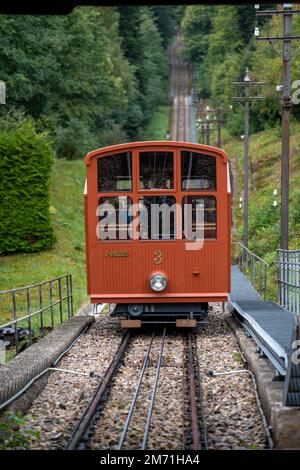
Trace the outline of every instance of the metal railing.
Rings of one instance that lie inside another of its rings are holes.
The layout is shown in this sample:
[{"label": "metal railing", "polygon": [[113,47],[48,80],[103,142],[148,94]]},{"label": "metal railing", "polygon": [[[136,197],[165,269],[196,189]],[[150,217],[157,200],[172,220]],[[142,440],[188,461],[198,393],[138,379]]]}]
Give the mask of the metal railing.
[{"label": "metal railing", "polygon": [[[300,250],[287,250],[277,249],[277,259],[269,264],[257,255],[252,252],[241,243],[239,241],[239,267],[242,272],[247,275],[253,287],[257,290],[265,302],[267,295],[267,280],[270,286],[273,282],[274,287],[277,282],[277,303],[285,309],[298,315],[300,314]],[[270,274],[270,268],[277,265],[277,277],[275,268]]]},{"label": "metal railing", "polygon": [[278,250],[278,300],[280,305],[287,310],[299,315],[300,311],[300,250],[283,250]]},{"label": "metal railing", "polygon": [[258,291],[260,295],[263,299],[265,301],[267,297],[267,271],[270,266],[267,262],[251,251],[241,243],[239,241],[239,260],[238,264],[241,271],[250,278],[251,285]]},{"label": "metal railing", "polygon": [[29,346],[40,337],[44,336],[49,330],[53,330],[56,325],[59,324],[73,316],[73,307],[72,276],[68,274],[50,280],[23,287],[0,291],[0,318],[5,321],[0,326],[0,342],[6,353],[6,360],[12,358],[27,346]]}]

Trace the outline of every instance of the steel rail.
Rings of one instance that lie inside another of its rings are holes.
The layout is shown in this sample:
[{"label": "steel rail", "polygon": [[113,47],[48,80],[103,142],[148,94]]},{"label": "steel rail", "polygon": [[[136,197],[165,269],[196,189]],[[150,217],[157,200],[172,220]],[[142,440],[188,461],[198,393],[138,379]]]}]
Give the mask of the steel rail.
[{"label": "steel rail", "polygon": [[188,343],[188,371],[189,387],[190,395],[191,417],[192,424],[193,446],[193,450],[199,450],[200,446],[200,436],[198,426],[198,414],[196,398],[196,391],[195,376],[193,360],[193,354],[192,350],[191,337],[190,332],[187,339]]},{"label": "steel rail", "polygon": [[[148,437],[150,429],[153,410],[155,402],[156,393],[157,389],[162,362],[164,346],[165,337],[166,333],[166,328],[164,328],[161,342],[160,351],[156,367],[156,373],[153,385],[149,407],[148,406],[147,418],[144,430],[144,434],[141,449],[145,450],[147,445]],[[132,418],[141,385],[150,354],[155,334],[155,332],[153,332],[150,343],[148,347],[147,353],[143,363],[143,366],[138,379],[133,398],[132,399],[131,404],[122,432],[117,449],[120,450],[122,449],[125,441],[131,419]]]},{"label": "steel rail", "polygon": [[150,342],[148,348],[138,380],[135,390],[134,395],[132,399],[130,408],[126,419],[120,439],[118,445],[118,450],[122,449],[126,436],[130,422],[132,417],[136,402],[144,375],[145,371],[149,358],[153,341],[155,335],[155,331],[153,331]]},{"label": "steel rail", "polygon": [[96,412],[99,405],[103,400],[111,381],[119,367],[124,354],[128,345],[129,341],[131,337],[131,333],[127,332],[124,336],[118,349],[112,361],[105,374],[103,379],[99,385],[93,397],[84,411],[65,449],[68,450],[75,450],[84,436],[87,431],[90,424]]},{"label": "steel rail", "polygon": [[[207,448],[207,435],[202,406],[202,402],[200,394],[200,381],[199,370],[195,366],[195,354],[193,350],[193,333],[189,332],[186,337],[186,345],[187,367],[189,391],[189,398],[191,422],[192,440],[192,450],[202,450]],[[201,420],[199,419],[200,411],[201,413]],[[198,390],[196,389],[198,384]]]},{"label": "steel rail", "polygon": [[153,388],[152,393],[150,405],[148,411],[147,421],[146,423],[144,435],[142,445],[142,450],[145,450],[147,446],[148,437],[150,429],[152,416],[155,400],[159,377],[162,364],[164,345],[165,338],[166,332],[166,328],[164,328],[163,333],[161,344],[160,352],[156,368],[156,374]]},{"label": "steel rail", "polygon": [[195,373],[197,383],[199,388],[198,391],[198,395],[199,399],[197,403],[198,405],[198,415],[200,422],[201,430],[200,437],[201,449],[204,449],[203,450],[208,448],[208,439],[206,423],[203,404],[202,400],[201,385],[201,380],[199,366],[198,367],[197,346],[196,339],[195,335],[193,335],[195,354],[194,358],[196,362]]}]

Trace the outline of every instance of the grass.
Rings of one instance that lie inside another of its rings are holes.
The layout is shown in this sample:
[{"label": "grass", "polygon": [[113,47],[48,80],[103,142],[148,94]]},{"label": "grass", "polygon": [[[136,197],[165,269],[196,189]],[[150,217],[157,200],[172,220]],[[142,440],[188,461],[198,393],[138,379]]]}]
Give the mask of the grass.
[{"label": "grass", "polygon": [[141,140],[165,140],[167,131],[169,127],[169,106],[160,106],[154,114],[152,119],[142,132],[140,136]]},{"label": "grass", "polygon": [[242,356],[240,352],[234,351],[232,354],[233,358],[239,365],[243,365],[244,363],[243,357]]},{"label": "grass", "polygon": [[[54,278],[68,273],[72,274],[73,286],[74,310],[78,309],[81,305],[87,301],[86,282],[84,225],[83,192],[85,177],[85,166],[83,160],[71,161],[63,160],[56,160],[53,168],[51,186],[51,205],[50,210],[57,241],[53,249],[37,253],[2,256],[0,267],[0,290],[29,285]],[[9,312],[1,300],[0,321],[6,321]]]},{"label": "grass", "polygon": [[[269,263],[275,262],[280,242],[280,175],[281,145],[280,128],[278,124],[278,126],[250,136],[249,151],[250,168],[249,189],[249,248]],[[300,147],[298,143],[300,136],[300,123],[292,123],[291,128],[290,157],[290,249],[300,249],[300,189],[299,185],[300,165]],[[234,216],[233,241],[242,240],[243,234],[243,212],[239,205],[239,198],[243,196],[243,180],[244,176],[243,165],[243,140],[230,137],[225,129],[223,136],[222,147],[228,152],[232,167],[235,173],[233,192],[233,210]],[[276,270],[274,265],[269,274],[268,288],[269,298],[276,300],[277,296],[276,280]],[[277,189],[278,195],[274,196],[274,189]],[[275,199],[279,205],[273,206]],[[237,254],[234,248],[232,253]]]}]

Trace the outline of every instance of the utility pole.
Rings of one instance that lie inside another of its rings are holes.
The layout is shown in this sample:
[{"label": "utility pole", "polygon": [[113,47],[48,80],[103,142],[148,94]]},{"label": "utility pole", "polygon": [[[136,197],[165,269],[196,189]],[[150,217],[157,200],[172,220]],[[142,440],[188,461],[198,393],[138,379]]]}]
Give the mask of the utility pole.
[{"label": "utility pole", "polygon": [[[291,60],[292,54],[291,50],[292,40],[296,39],[300,39],[300,36],[292,36],[292,18],[293,14],[299,14],[300,10],[292,10],[292,3],[283,3],[283,10],[256,11],[256,16],[263,16],[282,15],[283,19],[283,36],[269,37],[259,37],[259,29],[255,27],[255,32],[256,40],[265,41],[269,41],[275,50],[283,58],[283,79],[281,105],[282,107],[282,140],[281,163],[281,249],[288,250],[289,244],[289,163],[290,151],[289,147],[290,137],[290,113],[292,105],[291,94]],[[282,53],[277,50],[273,43],[275,41],[283,41],[283,48]]]},{"label": "utility pole", "polygon": [[201,126],[202,136],[202,142],[204,145],[205,141],[205,124],[203,121]]},{"label": "utility pole", "polygon": [[244,245],[248,248],[248,229],[249,207],[249,112],[250,102],[249,104],[250,90],[249,85],[250,79],[248,73],[248,69],[246,69],[246,74],[244,78],[245,98],[246,98],[244,106]]},{"label": "utility pole", "polygon": [[206,112],[215,114],[214,120],[210,121],[218,125],[217,126],[217,147],[220,148],[221,148],[221,127],[225,122],[224,118],[223,120],[221,114],[224,111],[220,109],[222,108],[212,109],[210,109],[208,105],[206,108]]},{"label": "utility pole", "polygon": [[208,120],[207,118],[206,121],[206,143],[209,147],[210,143],[210,126],[211,122],[208,117],[207,115]]},{"label": "utility pole", "polygon": [[283,83],[282,106],[282,148],[281,171],[281,218],[282,222],[281,227],[281,248],[287,250],[289,245],[289,166],[290,144],[290,111],[292,106],[290,85],[291,77],[290,73],[291,63],[291,39],[289,39],[291,32],[292,14],[288,13],[283,15],[284,30],[283,35],[287,38],[283,42]]},{"label": "utility pole", "polygon": [[217,147],[220,148],[221,148],[221,124],[224,122],[221,119],[221,110],[219,107],[217,110],[217,120],[216,118],[217,126],[217,130],[218,134],[217,141]]},{"label": "utility pole", "polygon": [[248,229],[249,207],[249,114],[251,106],[251,101],[263,99],[263,96],[258,95],[251,95],[252,86],[256,86],[264,84],[266,82],[257,82],[250,80],[248,67],[246,70],[245,76],[242,82],[232,82],[232,84],[239,87],[244,89],[243,95],[239,96],[235,96],[232,98],[240,103],[244,110],[244,200],[243,223],[244,236],[243,237],[244,246],[248,248]]}]

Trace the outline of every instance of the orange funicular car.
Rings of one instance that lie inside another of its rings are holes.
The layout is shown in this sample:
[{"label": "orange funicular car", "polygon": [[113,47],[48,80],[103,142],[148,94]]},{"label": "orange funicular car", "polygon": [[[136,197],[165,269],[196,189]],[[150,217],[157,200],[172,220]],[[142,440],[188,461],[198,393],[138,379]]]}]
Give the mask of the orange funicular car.
[{"label": "orange funicular car", "polygon": [[85,224],[88,292],[92,303],[105,303],[116,304],[113,313],[122,317],[122,327],[139,327],[142,323],[161,322],[176,322],[177,326],[194,326],[203,321],[208,309],[208,302],[225,302],[230,291],[230,229],[231,225],[229,168],[227,154],[220,149],[203,145],[184,142],[157,141],[153,142],[139,142],[116,145],[92,151],[85,158],[87,176],[84,194],[85,202]]}]

